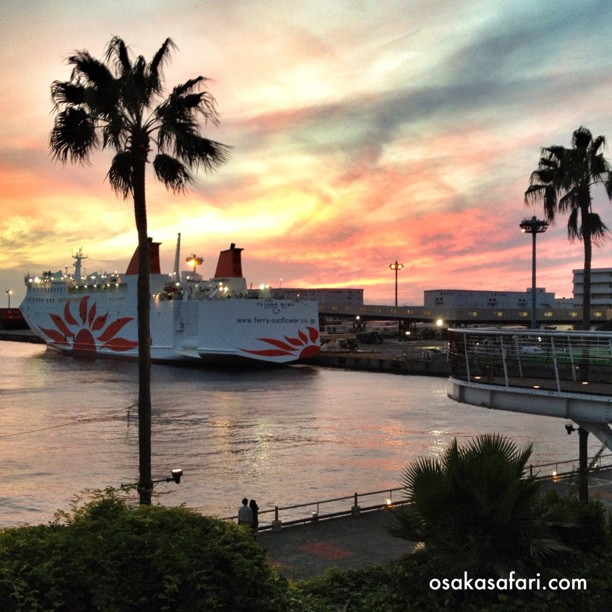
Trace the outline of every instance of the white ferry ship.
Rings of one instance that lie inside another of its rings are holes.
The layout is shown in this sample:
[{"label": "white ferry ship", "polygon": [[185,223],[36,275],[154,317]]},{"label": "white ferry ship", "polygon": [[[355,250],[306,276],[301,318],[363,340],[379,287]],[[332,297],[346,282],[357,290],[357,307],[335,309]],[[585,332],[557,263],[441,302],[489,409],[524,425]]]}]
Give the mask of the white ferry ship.
[{"label": "white ferry ship", "polygon": [[[242,274],[241,249],[233,244],[219,255],[215,276],[206,281],[193,271],[179,273],[180,239],[179,233],[173,274],[160,274],[159,243],[150,241],[151,335],[151,359],[160,362],[187,361],[209,363],[241,362],[287,364],[317,355],[320,351],[318,302],[310,300],[275,299],[269,289],[249,290]],[[138,248],[124,274],[84,274],[82,262],[86,257],[80,249],[74,256],[74,273],[49,271],[35,277],[26,275],[27,292],[20,309],[30,328],[52,348],[67,354],[137,359],[137,304]]]}]

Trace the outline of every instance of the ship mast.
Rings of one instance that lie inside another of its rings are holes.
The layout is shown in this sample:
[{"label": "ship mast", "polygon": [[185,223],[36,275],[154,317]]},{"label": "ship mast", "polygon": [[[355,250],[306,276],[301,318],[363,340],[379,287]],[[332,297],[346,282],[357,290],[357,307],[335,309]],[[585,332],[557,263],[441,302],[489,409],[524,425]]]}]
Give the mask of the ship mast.
[{"label": "ship mast", "polygon": [[81,271],[81,261],[89,257],[82,254],[82,248],[79,248],[76,254],[72,254],[73,259],[76,259],[74,264],[75,270],[74,275],[77,282],[81,279],[82,272]]},{"label": "ship mast", "polygon": [[175,257],[174,270],[174,274],[173,272],[175,282],[178,282],[180,279],[179,263],[180,257],[181,233],[178,233],[177,243]]}]

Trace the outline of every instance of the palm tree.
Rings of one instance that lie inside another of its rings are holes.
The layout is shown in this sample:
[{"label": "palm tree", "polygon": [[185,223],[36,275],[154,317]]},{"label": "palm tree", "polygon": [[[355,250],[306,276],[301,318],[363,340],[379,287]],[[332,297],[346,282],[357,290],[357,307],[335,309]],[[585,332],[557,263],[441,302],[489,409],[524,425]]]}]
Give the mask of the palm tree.
[{"label": "palm tree", "polygon": [[441,459],[423,458],[410,465],[404,470],[403,481],[409,504],[393,510],[393,522],[389,529],[392,535],[413,542],[423,543],[425,553],[440,571],[456,575],[464,571],[476,576],[505,575],[511,570],[521,573],[534,564],[565,548],[550,529],[555,525],[570,525],[561,521],[556,507],[545,509],[541,506],[539,493],[540,483],[532,478],[524,476],[526,465],[532,451],[531,445],[519,450],[513,441],[498,434],[486,435],[476,438],[463,447],[459,448],[456,438],[449,446]]},{"label": "palm tree", "polygon": [[605,139],[602,135],[594,138],[588,129],[582,126],[573,132],[571,149],[555,145],[543,148],[537,169],[531,174],[529,186],[525,193],[525,204],[542,202],[547,220],[553,224],[557,213],[569,212],[567,228],[569,241],[582,240],[584,247],[584,274],[583,313],[582,328],[587,331],[590,327],[591,301],[591,274],[592,246],[601,244],[609,231],[598,214],[592,211],[591,187],[601,183],[605,188],[608,199],[612,201],[612,182],[611,167],[601,151],[605,146]]},{"label": "palm tree", "polygon": [[67,59],[72,68],[70,80],[52,82],[51,91],[56,116],[50,139],[50,145],[54,158],[62,162],[88,162],[94,150],[110,148],[115,152],[107,176],[112,188],[125,199],[131,194],[133,199],[139,251],[138,295],[139,387],[138,404],[139,428],[139,495],[141,504],[150,504],[152,489],[151,463],[150,322],[149,257],[145,186],[145,171],[151,150],[155,148],[153,167],[156,177],[174,192],[181,192],[195,179],[191,171],[201,166],[206,171],[212,171],[227,159],[230,148],[200,135],[198,121],[218,123],[215,99],[202,87],[207,79],[201,76],[177,86],[164,99],[163,68],[175,46],[171,39],[167,38],[148,64],[141,55],[132,61],[128,48],[122,39],[114,36],[107,46],[105,62],[92,57],[88,51],[77,51]]}]

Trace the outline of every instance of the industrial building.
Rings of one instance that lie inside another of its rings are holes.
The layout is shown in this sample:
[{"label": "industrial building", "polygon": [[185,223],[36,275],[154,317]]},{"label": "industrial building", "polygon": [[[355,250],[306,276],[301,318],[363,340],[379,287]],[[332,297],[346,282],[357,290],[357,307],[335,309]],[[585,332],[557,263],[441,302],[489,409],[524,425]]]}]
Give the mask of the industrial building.
[{"label": "industrial building", "polygon": [[[442,307],[456,309],[485,309],[489,308],[510,309],[525,309],[530,307],[532,303],[532,292],[529,288],[525,292],[513,291],[468,290],[452,289],[442,289],[438,290],[424,290],[424,307],[429,308]],[[548,292],[543,288],[536,288],[536,308],[552,308],[556,301],[554,293]]]}]

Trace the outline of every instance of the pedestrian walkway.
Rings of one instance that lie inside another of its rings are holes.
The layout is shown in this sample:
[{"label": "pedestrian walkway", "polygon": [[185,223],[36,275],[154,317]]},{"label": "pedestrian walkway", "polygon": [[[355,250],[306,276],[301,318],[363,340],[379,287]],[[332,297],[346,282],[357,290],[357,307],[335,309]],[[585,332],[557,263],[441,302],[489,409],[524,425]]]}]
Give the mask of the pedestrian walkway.
[{"label": "pedestrian walkway", "polygon": [[266,531],[258,533],[258,540],[267,551],[268,561],[284,577],[296,580],[305,579],[322,574],[327,569],[335,567],[343,570],[356,569],[378,564],[383,564],[399,559],[413,550],[414,546],[405,540],[392,537],[387,530],[391,514],[386,510],[376,510],[356,516],[348,516],[314,522],[302,525],[285,527],[279,531]]},{"label": "pedestrian walkway", "polygon": [[[258,534],[258,541],[266,548],[268,561],[284,577],[295,580],[307,579],[324,573],[327,569],[336,568],[343,570],[357,569],[398,560],[413,550],[414,544],[391,536],[386,529],[392,517],[387,509],[365,512],[358,516],[347,516],[286,527],[279,531],[263,531]],[[612,469],[589,473],[589,499],[602,501],[607,510],[612,511]],[[559,491],[562,496],[568,493],[569,480],[546,481],[545,488]]]}]

